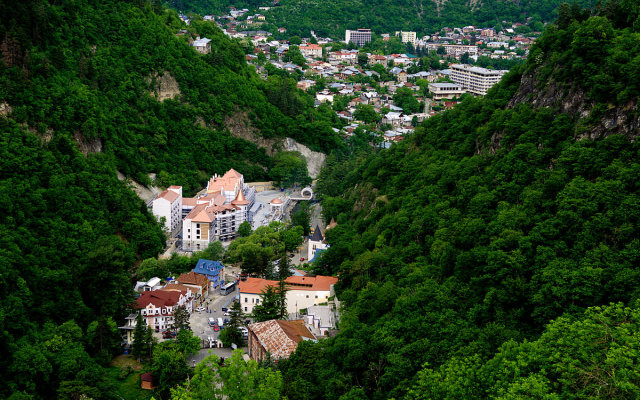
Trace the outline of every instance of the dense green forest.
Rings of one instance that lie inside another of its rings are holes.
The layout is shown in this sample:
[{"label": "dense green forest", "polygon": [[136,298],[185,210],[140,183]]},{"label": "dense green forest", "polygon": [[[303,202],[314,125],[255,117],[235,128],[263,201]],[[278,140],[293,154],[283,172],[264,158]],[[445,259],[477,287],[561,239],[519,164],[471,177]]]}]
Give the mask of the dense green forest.
[{"label": "dense green forest", "polygon": [[[265,82],[245,62],[245,54],[237,42],[231,41],[213,24],[197,20],[182,37],[175,34],[184,27],[174,12],[145,1],[60,1],[32,0],[0,8],[0,179],[2,212],[0,216],[0,358],[0,398],[77,398],[81,393],[92,398],[118,398],[106,367],[112,356],[120,351],[121,334],[116,330],[133,298],[131,281],[141,260],[155,257],[165,244],[165,236],[145,205],[117,176],[117,171],[141,183],[150,183],[149,173],[157,173],[156,185],[181,184],[187,194],[199,190],[210,175],[235,167],[249,180],[270,178],[271,168],[279,165],[263,148],[231,135],[226,119],[233,118],[250,127],[258,137],[277,138],[291,136],[317,150],[341,147],[328,119],[314,110],[312,99],[278,76]],[[212,39],[213,52],[202,56],[189,46],[187,39],[199,35]],[[178,261],[157,266],[145,265],[144,274],[151,268],[189,268],[188,262]],[[156,96],[168,88],[174,91],[164,100]]]},{"label": "dense green forest", "polygon": [[[517,22],[536,21],[541,23],[553,21],[557,15],[556,9],[564,0],[487,0],[479,2],[470,2],[466,0],[449,0],[445,1],[425,0],[412,1],[382,0],[281,0],[267,14],[267,21],[275,26],[287,28],[287,34],[309,37],[311,29],[318,35],[344,39],[344,29],[371,28],[376,34],[391,33],[401,30],[415,31],[422,35],[432,33],[444,27],[460,27],[470,25],[485,27],[502,26],[503,20],[510,23]],[[227,13],[230,6],[255,10],[259,6],[272,6],[274,2],[250,0],[237,2],[204,0],[170,0],[167,4],[178,10],[207,14]],[[593,6],[597,4],[597,0],[576,0],[577,4],[583,6]]]},{"label": "dense green forest", "polygon": [[[331,247],[323,253],[315,272],[340,276],[338,296],[346,305],[337,337],[316,344],[305,342],[288,361],[279,363],[288,399],[320,399],[621,398],[640,397],[638,344],[640,299],[639,241],[640,233],[640,145],[637,140],[637,80],[614,71],[637,70],[640,5],[633,1],[607,1],[594,11],[564,5],[557,21],[534,46],[530,60],[510,73],[485,98],[465,98],[457,108],[427,120],[411,137],[386,151],[344,158],[331,157],[318,182],[325,219],[335,218],[338,226],[325,232]],[[625,114],[630,133],[613,123],[598,139],[584,139],[606,113],[602,109]],[[590,111],[583,115],[562,112],[563,105],[577,98]],[[608,80],[587,72],[612,71]],[[527,89],[528,76],[534,76],[533,90]]]}]

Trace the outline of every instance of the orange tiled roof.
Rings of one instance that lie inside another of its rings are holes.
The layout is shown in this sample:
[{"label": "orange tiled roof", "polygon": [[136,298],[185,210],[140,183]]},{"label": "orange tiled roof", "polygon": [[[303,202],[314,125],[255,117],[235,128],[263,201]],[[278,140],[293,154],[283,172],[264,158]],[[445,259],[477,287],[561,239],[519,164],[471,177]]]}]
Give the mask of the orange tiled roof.
[{"label": "orange tiled roof", "polygon": [[162,198],[172,203],[176,200],[178,199],[179,195],[173,191],[166,189],[158,196],[158,198]]}]

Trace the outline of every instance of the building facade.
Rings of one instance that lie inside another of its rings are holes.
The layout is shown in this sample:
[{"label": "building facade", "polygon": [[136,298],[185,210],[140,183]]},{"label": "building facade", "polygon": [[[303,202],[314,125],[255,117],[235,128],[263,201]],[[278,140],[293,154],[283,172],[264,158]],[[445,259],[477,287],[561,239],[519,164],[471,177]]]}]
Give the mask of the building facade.
[{"label": "building facade", "polygon": [[450,83],[446,83],[432,83],[428,84],[429,90],[433,97],[433,100],[452,99],[455,97],[459,97],[466,92],[465,91],[460,84]]},{"label": "building facade", "polygon": [[[325,276],[291,276],[285,280],[287,290],[286,294],[287,310],[288,315],[297,313],[301,310],[320,303],[326,303],[330,296],[331,286],[335,284],[339,280],[335,277]],[[239,283],[239,297],[241,306],[244,313],[251,314],[255,306],[262,303],[262,292],[269,286],[277,286],[279,282],[276,281],[250,277]]]},{"label": "building facade", "polygon": [[402,43],[410,43],[414,46],[416,45],[417,41],[417,37],[416,32],[395,31],[395,36],[400,37]]},{"label": "building facade", "polygon": [[152,214],[159,220],[164,219],[164,224],[163,226],[168,233],[174,232],[179,229],[182,218],[182,186],[170,186],[152,201]]},{"label": "building facade", "polygon": [[188,311],[191,311],[193,296],[190,289],[184,290],[158,290],[143,292],[140,297],[136,300],[136,307],[139,311],[148,327],[157,331],[165,330],[170,328],[174,321],[173,314],[176,308],[180,306],[185,306]]},{"label": "building facade", "polygon": [[321,58],[322,56],[322,47],[316,44],[307,44],[305,45],[301,45],[300,44],[299,49],[303,56],[315,58]]},{"label": "building facade", "polygon": [[483,68],[461,64],[453,64],[450,66],[451,72],[450,78],[469,93],[477,95],[485,95],[490,88],[495,84],[498,83],[506,71],[491,70]]},{"label": "building facade", "polygon": [[358,46],[362,46],[367,43],[371,42],[372,34],[371,29],[360,29],[356,30],[346,30],[345,37],[345,42],[347,43],[352,42]]},{"label": "building facade", "polygon": [[[183,212],[184,218],[182,222],[182,249],[187,250],[204,250],[213,240],[227,240],[236,237],[240,224],[249,219],[248,211],[255,197],[255,191],[245,186],[243,175],[232,169],[221,176],[215,175],[209,180],[205,193],[201,196],[194,199],[187,198],[183,200]],[[245,192],[251,196],[251,201],[247,200]],[[184,208],[188,208],[186,215]]]}]

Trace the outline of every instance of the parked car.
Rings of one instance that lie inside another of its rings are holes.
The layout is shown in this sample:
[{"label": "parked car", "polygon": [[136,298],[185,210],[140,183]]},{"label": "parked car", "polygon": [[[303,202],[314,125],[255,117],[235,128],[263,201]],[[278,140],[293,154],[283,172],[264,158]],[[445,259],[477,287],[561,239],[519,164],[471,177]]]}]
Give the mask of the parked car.
[{"label": "parked car", "polygon": [[300,260],[302,262],[306,259],[303,257],[301,257]]},{"label": "parked car", "polygon": [[163,339],[168,339],[173,338],[177,336],[177,332],[165,331],[163,332],[162,333]]},{"label": "parked car", "polygon": [[223,307],[222,306],[221,311],[226,312],[228,311],[228,308],[227,307]]},{"label": "parked car", "polygon": [[230,313],[228,312],[224,312],[224,316],[230,316]]},{"label": "parked car", "polygon": [[220,329],[221,328],[217,325],[214,325],[213,328],[214,331],[218,332]]},{"label": "parked car", "polygon": [[225,318],[224,320],[224,324],[228,324],[229,323],[229,319]]},{"label": "parked car", "polygon": [[197,312],[204,312],[206,310],[205,307],[199,306],[201,307],[198,307],[194,310]]}]

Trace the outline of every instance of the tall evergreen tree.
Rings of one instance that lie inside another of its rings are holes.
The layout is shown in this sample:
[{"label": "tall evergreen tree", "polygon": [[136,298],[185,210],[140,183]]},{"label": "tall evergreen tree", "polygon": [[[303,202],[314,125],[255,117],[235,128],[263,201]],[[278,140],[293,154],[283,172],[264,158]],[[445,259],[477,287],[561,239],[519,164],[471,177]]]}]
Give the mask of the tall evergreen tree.
[{"label": "tall evergreen tree", "polygon": [[149,331],[140,313],[137,314],[136,321],[136,325],[134,331],[134,337],[131,350],[133,356],[140,359],[142,355],[147,353],[147,331]]}]

